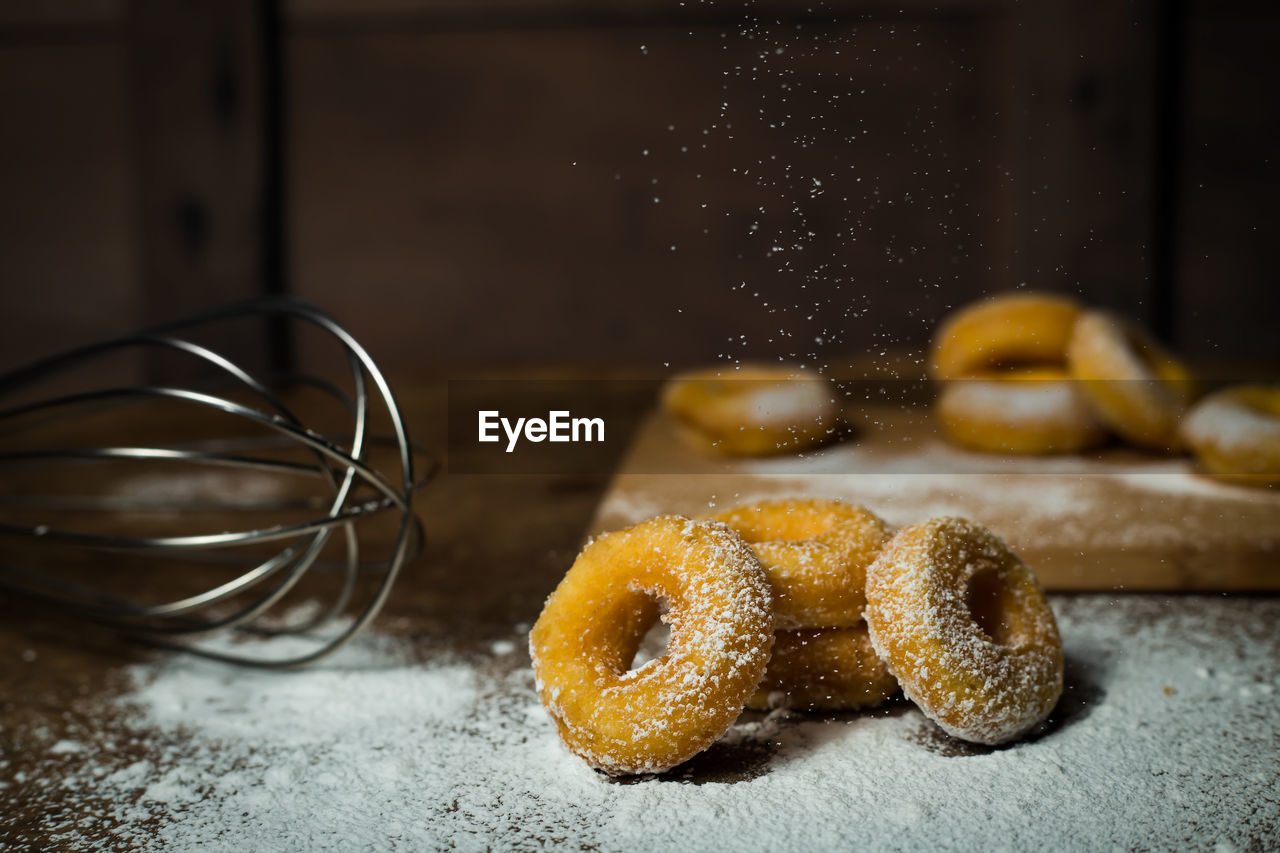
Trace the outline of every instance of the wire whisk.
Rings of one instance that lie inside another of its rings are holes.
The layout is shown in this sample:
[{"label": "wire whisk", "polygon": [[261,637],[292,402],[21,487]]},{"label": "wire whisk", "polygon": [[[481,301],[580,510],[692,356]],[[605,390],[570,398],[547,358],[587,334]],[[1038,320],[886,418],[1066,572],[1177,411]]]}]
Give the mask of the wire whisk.
[{"label": "wire whisk", "polygon": [[[0,375],[0,564],[0,589],[46,602],[152,643],[238,664],[280,668],[307,665],[339,649],[375,619],[404,565],[423,547],[423,530],[412,509],[413,494],[434,472],[434,464],[410,441],[400,408],[383,374],[363,346],[327,313],[299,300],[280,298],[238,304],[56,354]],[[250,370],[199,340],[265,322],[268,332],[306,334],[340,366],[329,379],[312,372]],[[199,378],[175,382],[103,380],[108,366],[141,354],[184,362]],[[243,641],[286,635],[297,640],[285,643]],[[361,537],[377,543],[373,555]]]}]

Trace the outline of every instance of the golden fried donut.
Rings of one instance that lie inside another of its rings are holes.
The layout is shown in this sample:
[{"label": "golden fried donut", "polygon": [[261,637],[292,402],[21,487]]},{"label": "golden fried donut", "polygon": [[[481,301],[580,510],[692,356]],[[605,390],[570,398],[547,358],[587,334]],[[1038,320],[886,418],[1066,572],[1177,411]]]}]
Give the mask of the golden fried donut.
[{"label": "golden fried donut", "polygon": [[1176,449],[1180,443],[1177,433],[1178,422],[1194,395],[1194,382],[1188,369],[1137,329],[1104,312],[1088,312],[1081,315],[1075,326],[1067,349],[1068,363],[1072,377],[1081,381],[1081,387],[1098,417],[1113,430],[1136,444],[1161,449]]},{"label": "golden fried donut", "polygon": [[1045,718],[1055,705],[1063,688],[1063,657],[1060,637],[1052,611],[1035,576],[1000,539],[981,526],[960,518],[938,518],[900,530],[868,570],[866,617],[873,646],[899,682],[905,694],[950,735],[974,742],[994,745],[1021,736]]},{"label": "golden fried donut", "polygon": [[934,410],[946,436],[959,446],[982,451],[1021,454],[1043,454],[1076,452],[1100,443],[1105,437],[1105,431],[1081,393],[1064,369],[1048,367],[1015,369],[985,373],[976,378],[948,381],[940,393]]},{"label": "golden fried donut", "polygon": [[1221,390],[1210,395],[1193,407],[1181,423],[1180,433],[1204,470],[1220,479],[1247,485],[1262,486],[1280,486],[1280,386],[1244,385]]},{"label": "golden fried donut", "polygon": [[664,390],[662,400],[665,408],[685,429],[686,438],[701,449],[737,456],[762,456],[801,449],[823,443],[835,435],[840,423],[840,410],[830,384],[818,375],[798,368],[779,365],[738,365],[724,368],[711,368],[684,373],[672,378]]},{"label": "golden fried donut", "polygon": [[897,683],[871,645],[866,624],[862,623],[856,627],[777,632],[771,660],[758,690],[747,702],[747,708],[758,710],[786,707],[814,710],[848,710],[878,706],[898,691]]},{"label": "golden fried donut", "polygon": [[764,500],[710,515],[711,519],[725,523],[751,545],[760,560],[773,591],[774,613],[779,629],[844,627],[857,625],[863,617],[865,571],[889,537],[884,522],[865,508],[836,500],[812,499]]},{"label": "golden fried donut", "polygon": [[1062,365],[1073,325],[1079,312],[1078,304],[1068,297],[1047,293],[1017,291],[994,296],[965,307],[948,317],[936,331],[930,355],[929,370],[934,379],[962,378],[995,368],[1024,365]]},{"label": "golden fried donut", "polygon": [[[664,771],[692,757],[718,739],[734,721],[764,674],[773,642],[773,614],[767,580],[752,550],[723,524],[662,515],[621,531],[604,534],[586,546],[548,600],[530,634],[530,650],[539,696],[568,748],[593,766],[613,775]],[[660,600],[666,603],[671,631],[666,654],[633,670],[628,669],[645,633],[658,619]]]}]

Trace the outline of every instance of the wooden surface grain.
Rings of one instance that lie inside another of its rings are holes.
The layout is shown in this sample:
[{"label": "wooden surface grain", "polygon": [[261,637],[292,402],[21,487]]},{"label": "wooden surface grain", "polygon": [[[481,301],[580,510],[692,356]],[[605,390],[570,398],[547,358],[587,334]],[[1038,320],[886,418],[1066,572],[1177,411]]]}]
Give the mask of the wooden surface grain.
[{"label": "wooden surface grain", "polygon": [[645,422],[602,503],[592,529],[597,532],[622,526],[663,511],[695,516],[751,500],[792,497],[830,497],[863,504],[899,526],[939,515],[962,515],[983,523],[1008,540],[1050,591],[1280,591],[1280,492],[1221,484],[1197,475],[1191,459],[1144,454],[1117,445],[1085,455],[1040,458],[966,452],[950,447],[936,433],[926,403],[904,407],[873,405],[851,409],[852,433],[841,442],[801,455],[746,460],[713,455],[691,445],[668,416],[658,411]]}]

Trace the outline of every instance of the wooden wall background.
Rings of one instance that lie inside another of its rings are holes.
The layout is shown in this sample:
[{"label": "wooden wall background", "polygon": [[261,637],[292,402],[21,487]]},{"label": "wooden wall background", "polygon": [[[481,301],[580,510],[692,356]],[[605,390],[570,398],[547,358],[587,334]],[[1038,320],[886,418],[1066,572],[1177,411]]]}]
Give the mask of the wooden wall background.
[{"label": "wooden wall background", "polygon": [[[981,293],[1019,285],[1066,290],[1133,315],[1189,353],[1218,360],[1280,357],[1274,333],[1280,298],[1274,263],[1277,117],[1272,90],[1280,8],[1246,0],[954,0],[879,2],[700,4],[638,0],[373,0],[293,0],[277,5],[238,0],[0,0],[0,364],[246,294],[288,290],[336,312],[393,369],[442,371],[492,364],[685,365],[722,356],[794,354],[827,363],[924,342],[939,312]],[[248,359],[279,358],[265,341],[229,342]]]}]

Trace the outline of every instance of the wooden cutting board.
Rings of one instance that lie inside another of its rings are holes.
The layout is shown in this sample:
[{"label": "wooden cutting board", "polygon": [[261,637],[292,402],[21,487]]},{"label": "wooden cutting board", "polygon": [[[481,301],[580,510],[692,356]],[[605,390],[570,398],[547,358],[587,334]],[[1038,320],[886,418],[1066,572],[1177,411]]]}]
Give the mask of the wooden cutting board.
[{"label": "wooden cutting board", "polygon": [[593,534],[621,527],[662,512],[696,516],[756,499],[795,496],[833,497],[863,504],[897,526],[941,515],[963,515],[994,529],[1031,565],[1047,589],[1059,591],[1280,591],[1280,491],[1227,485],[1199,476],[1189,459],[1147,455],[1116,446],[1085,456],[1030,458],[973,453],[955,449],[936,436],[926,410],[907,408],[864,409],[855,420],[855,432],[845,440],[807,454],[761,459],[729,459],[694,448],[665,413],[655,411],[644,421],[601,502],[591,530]]}]

